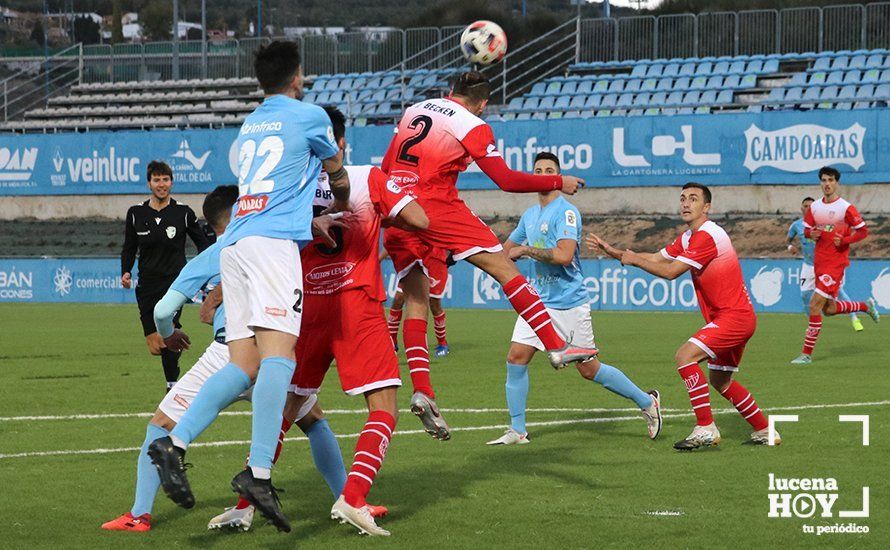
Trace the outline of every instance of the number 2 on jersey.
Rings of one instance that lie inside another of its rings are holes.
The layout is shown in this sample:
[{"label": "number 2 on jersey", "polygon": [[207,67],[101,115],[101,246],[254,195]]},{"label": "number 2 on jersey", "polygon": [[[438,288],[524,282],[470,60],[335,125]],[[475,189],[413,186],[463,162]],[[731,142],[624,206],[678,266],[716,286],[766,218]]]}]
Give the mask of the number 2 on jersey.
[{"label": "number 2 on jersey", "polygon": [[413,130],[420,126],[421,128],[419,132],[413,136],[405,140],[400,148],[398,158],[400,161],[413,166],[417,166],[420,157],[410,154],[410,149],[425,139],[431,130],[432,125],[432,121],[431,117],[424,115],[418,115],[406,127]]},{"label": "number 2 on jersey", "polygon": [[[279,136],[268,136],[261,141],[259,145],[253,140],[246,140],[242,145],[239,151],[238,161],[239,165],[239,195],[265,193],[271,192],[274,187],[274,180],[266,178],[276,167],[282,158],[284,150],[284,144]],[[265,158],[249,181],[247,180],[257,156]]]}]

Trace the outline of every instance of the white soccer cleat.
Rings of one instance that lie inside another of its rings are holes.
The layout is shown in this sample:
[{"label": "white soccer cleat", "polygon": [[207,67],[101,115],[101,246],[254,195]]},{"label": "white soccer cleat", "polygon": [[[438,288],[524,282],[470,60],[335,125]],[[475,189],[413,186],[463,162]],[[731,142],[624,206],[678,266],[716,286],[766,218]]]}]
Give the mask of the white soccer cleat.
[{"label": "white soccer cleat", "polygon": [[812,363],[812,359],[810,355],[805,354],[801,354],[796,358],[791,361],[791,364],[799,365],[803,365]]},{"label": "white soccer cleat", "polygon": [[[750,444],[759,445],[769,445],[769,428],[764,428],[764,429],[757,431],[751,433]],[[780,436],[778,432],[775,432],[775,437],[772,445],[780,445],[782,441]]]},{"label": "white soccer cleat", "polygon": [[685,439],[675,443],[674,448],[678,450],[692,450],[703,447],[717,446],[721,440],[720,434],[716,424],[712,422],[711,424],[704,426],[697,425],[689,436]]},{"label": "white soccer cleat", "polygon": [[254,505],[251,505],[243,509],[238,509],[235,507],[226,508],[224,512],[212,518],[208,524],[208,530],[228,528],[239,529],[247,532],[251,526],[255,511]]},{"label": "white soccer cleat", "polygon": [[524,445],[530,443],[527,432],[522,434],[511,428],[510,428],[500,437],[485,444],[490,445]]},{"label": "white soccer cleat", "polygon": [[568,343],[563,348],[556,350],[548,350],[547,354],[552,367],[557,370],[563,369],[572,363],[579,362],[586,362],[598,355],[598,350],[594,348],[586,348],[575,346]]},{"label": "white soccer cleat", "polygon": [[661,430],[663,421],[660,403],[660,393],[656,390],[651,390],[647,393],[652,396],[652,404],[647,408],[642,410],[642,414],[647,423],[649,438],[653,440],[657,438]]},{"label": "white soccer cleat", "polygon": [[338,520],[342,524],[349,523],[358,529],[361,534],[366,534],[372,536],[390,536],[390,532],[376,525],[376,523],[367,505],[360,508],[356,508],[348,504],[345,500],[344,496],[341,495],[331,509],[331,519]]},{"label": "white soccer cleat", "polygon": [[877,306],[874,298],[868,298],[867,302],[866,302],[868,306],[867,313],[876,324],[880,321],[880,314],[877,308]]},{"label": "white soccer cleat", "polygon": [[450,429],[441,414],[435,400],[421,392],[415,392],[412,397],[410,407],[411,412],[420,419],[424,427],[425,431],[435,439],[443,441],[450,439]]}]

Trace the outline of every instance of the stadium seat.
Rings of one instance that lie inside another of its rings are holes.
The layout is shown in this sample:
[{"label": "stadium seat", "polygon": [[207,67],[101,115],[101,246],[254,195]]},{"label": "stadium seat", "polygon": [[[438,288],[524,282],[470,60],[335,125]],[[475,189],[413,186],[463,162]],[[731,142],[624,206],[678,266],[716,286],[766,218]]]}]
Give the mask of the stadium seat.
[{"label": "stadium seat", "polygon": [[[880,77],[879,82],[884,83],[890,83],[890,69],[886,69],[881,72],[881,76]],[[887,57],[890,58],[890,56]]]},{"label": "stadium seat", "polygon": [[636,107],[643,107],[647,106],[650,102],[651,94],[647,92],[643,92],[636,95],[632,104]]},{"label": "stadium seat", "polygon": [[839,56],[834,59],[831,64],[831,70],[843,70],[848,68],[849,60],[848,56]]},{"label": "stadium seat", "polygon": [[707,76],[711,74],[713,67],[713,63],[709,62],[702,62],[697,65],[695,72],[695,75],[700,76]]},{"label": "stadium seat", "polygon": [[668,76],[675,77],[679,75],[680,67],[678,63],[670,63],[665,66],[661,76]]},{"label": "stadium seat", "polygon": [[609,80],[598,80],[595,85],[593,91],[595,93],[604,93],[608,90],[609,86]]},{"label": "stadium seat", "polygon": [[691,81],[690,88],[693,89],[697,89],[701,90],[706,88],[707,84],[708,78],[703,76],[697,76]]},{"label": "stadium seat", "polygon": [[592,93],[593,89],[593,82],[589,80],[582,80],[577,86],[575,94],[584,94],[584,95]]},{"label": "stadium seat", "polygon": [[855,90],[855,98],[863,100],[869,100],[875,97],[875,87],[872,85],[864,85]]},{"label": "stadium seat", "polygon": [[648,68],[647,66],[641,63],[634,64],[630,77],[645,78]]},{"label": "stadium seat", "polygon": [[533,85],[529,95],[536,96],[543,96],[546,92],[547,88],[547,84],[543,82],[538,82]]},{"label": "stadium seat", "polygon": [[680,68],[679,73],[680,76],[693,76],[696,72],[696,64],[693,62],[684,62]]},{"label": "stadium seat", "polygon": [[683,92],[676,91],[672,92],[668,95],[665,103],[668,105],[675,106],[683,104]]},{"label": "stadium seat", "polygon": [[583,108],[587,99],[587,95],[576,95],[571,98],[570,102],[569,107],[573,109],[579,109],[579,110]]},{"label": "stadium seat", "polygon": [[856,86],[848,85],[841,88],[838,94],[838,99],[852,99],[856,97],[857,90]]},{"label": "stadium seat", "polygon": [[562,95],[557,98],[553,106],[554,109],[561,111],[567,110],[569,107],[571,98],[570,96]]},{"label": "stadium seat", "polygon": [[588,96],[584,106],[585,109],[593,109],[599,107],[601,103],[603,96],[599,95],[592,95]]},{"label": "stadium seat", "polygon": [[618,107],[630,107],[633,103],[634,95],[630,93],[622,93],[618,98],[616,105]]},{"label": "stadium seat", "polygon": [[668,91],[672,90],[673,86],[673,79],[669,78],[660,78],[658,82],[656,89],[658,91]]},{"label": "stadium seat", "polygon": [[624,80],[612,80],[606,92],[611,93],[619,93],[623,91],[625,82]]},{"label": "stadium seat", "polygon": [[724,90],[718,93],[716,104],[729,104],[733,103],[733,90]]},{"label": "stadium seat", "polygon": [[562,87],[560,91],[560,95],[568,97],[576,93],[578,83],[574,81],[569,81],[564,83],[563,83]]},{"label": "stadium seat", "polygon": [[794,87],[786,90],[784,99],[787,103],[787,101],[799,101],[802,97],[803,92],[802,88],[798,87]]},{"label": "stadium seat", "polygon": [[884,60],[884,56],[879,54],[873,54],[868,56],[865,66],[866,69],[879,68],[883,67]]},{"label": "stadium seat", "polygon": [[700,100],[700,92],[696,91],[690,91],[685,93],[682,100],[682,104],[685,105],[694,106],[698,104]]},{"label": "stadium seat", "polygon": [[528,112],[536,110],[538,107],[539,102],[539,98],[535,97],[527,97],[523,105],[522,110]]},{"label": "stadium seat", "polygon": [[[824,82],[828,84],[839,84],[843,83],[845,74],[843,71],[834,71],[830,72]],[[811,83],[819,83],[815,81]]]},{"label": "stadium seat", "polygon": [[713,76],[708,79],[706,86],[707,89],[718,89],[722,88],[723,84],[723,76]]},{"label": "stadium seat", "polygon": [[646,76],[651,78],[652,77],[660,77],[663,73],[664,65],[660,63],[657,63],[650,65],[647,71]]},{"label": "stadium seat", "polygon": [[809,84],[822,84],[826,82],[827,74],[824,72],[815,72],[811,74],[809,80]]},{"label": "stadium seat", "polygon": [[631,79],[626,82],[624,89],[625,92],[639,92],[642,84],[642,79]]},{"label": "stadium seat", "polygon": [[654,91],[657,86],[658,80],[653,78],[648,78],[643,81],[639,91]]},{"label": "stadium seat", "polygon": [[831,58],[827,57],[818,57],[813,65],[813,69],[819,71],[826,71],[830,70],[831,66]]},{"label": "stadium seat", "polygon": [[749,62],[747,66],[743,72],[746,73],[761,73],[763,70],[763,61],[759,60],[755,60]]},{"label": "stadium seat", "polygon": [[730,75],[725,78],[723,84],[723,88],[734,89],[739,88],[740,79],[739,75]]},{"label": "stadium seat", "polygon": [[729,73],[730,63],[727,61],[718,61],[714,66],[711,75],[723,75]]},{"label": "stadium seat", "polygon": [[843,83],[848,84],[857,84],[861,81],[862,77],[860,70],[851,70],[846,72],[844,78]]},{"label": "stadium seat", "polygon": [[885,101],[890,100],[890,84],[880,84],[876,89],[874,95],[874,99],[879,99]]},{"label": "stadium seat", "polygon": [[653,94],[652,93],[649,104],[652,105],[657,105],[655,106],[666,104],[667,100],[667,94],[664,92],[657,92]]},{"label": "stadium seat", "polygon": [[778,59],[767,59],[764,63],[763,68],[760,74],[770,74],[774,73],[779,72],[780,67]]},{"label": "stadium seat", "polygon": [[865,55],[855,55],[849,62],[848,68],[853,69],[861,69],[865,67],[867,59]]},{"label": "stadium seat", "polygon": [[859,83],[875,83],[880,81],[880,71],[876,69],[865,70]]},{"label": "stadium seat", "polygon": [[729,68],[729,73],[734,74],[741,74],[745,72],[745,61],[734,61]]},{"label": "stadium seat", "polygon": [[617,94],[610,94],[603,96],[599,106],[606,107],[612,107],[616,106],[618,98]]},{"label": "stadium seat", "polygon": [[822,88],[819,94],[819,98],[825,100],[832,100],[837,99],[839,91],[837,86],[827,86]]},{"label": "stadium seat", "polygon": [[577,110],[571,110],[573,111],[568,111],[564,114],[563,118],[569,119],[573,119],[580,118],[581,116],[581,112]]},{"label": "stadium seat", "polygon": [[690,79],[686,77],[680,77],[675,80],[672,87],[672,90],[688,90],[690,87]]},{"label": "stadium seat", "polygon": [[556,95],[560,93],[561,86],[561,82],[550,82],[546,87],[544,94],[547,95]]},{"label": "stadium seat", "polygon": [[769,93],[766,99],[767,102],[778,102],[784,99],[785,90],[782,88],[773,88]]}]

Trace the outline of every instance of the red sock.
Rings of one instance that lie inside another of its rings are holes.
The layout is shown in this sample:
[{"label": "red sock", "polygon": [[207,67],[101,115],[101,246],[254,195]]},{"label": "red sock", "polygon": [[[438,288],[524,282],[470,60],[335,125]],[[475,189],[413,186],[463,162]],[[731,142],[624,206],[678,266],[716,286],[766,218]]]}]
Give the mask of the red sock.
[{"label": "red sock", "polygon": [[804,345],[802,351],[803,354],[812,355],[815,346],[822,327],[822,319],[821,315],[809,316],[809,318],[809,323],[806,332]]},{"label": "red sock", "polygon": [[732,381],[725,391],[721,392],[723,396],[728,399],[749,424],[757,431],[767,428],[768,424],[766,417],[759,408],[750,392],[746,388],[736,381]]},{"label": "red sock", "polygon": [[689,363],[678,368],[681,377],[682,377],[689,395],[692,407],[697,419],[697,425],[704,426],[713,423],[713,418],[710,404],[708,383],[698,363]]},{"label": "red sock", "polygon": [[366,503],[366,499],[375,478],[381,466],[390,442],[396,423],[395,419],[389,412],[377,410],[371,412],[357,442],[352,466],[342,493],[347,503],[354,507],[363,507]]},{"label": "red sock", "polygon": [[868,306],[866,302],[846,301],[836,301],[836,314],[840,314],[858,312],[868,312]]},{"label": "red sock", "polygon": [[435,397],[431,383],[430,372],[429,354],[427,340],[427,321],[423,319],[406,319],[404,323],[403,337],[410,375],[414,392],[420,392],[434,399]]},{"label": "red sock", "polygon": [[446,334],[446,313],[443,309],[442,313],[433,317],[435,334],[437,338],[438,345],[442,346],[447,345]]},{"label": "red sock", "polygon": [[503,287],[509,301],[517,312],[532,328],[547,350],[561,349],[566,342],[557,334],[549,314],[534,288],[529,284],[525,277],[520,275],[506,283]]},{"label": "red sock", "polygon": [[[283,418],[278,440],[278,443],[273,458],[273,464],[275,464],[279,458],[282,450],[284,438],[289,430],[294,424],[286,418]],[[246,508],[252,504],[241,496],[235,508],[239,510]]]}]

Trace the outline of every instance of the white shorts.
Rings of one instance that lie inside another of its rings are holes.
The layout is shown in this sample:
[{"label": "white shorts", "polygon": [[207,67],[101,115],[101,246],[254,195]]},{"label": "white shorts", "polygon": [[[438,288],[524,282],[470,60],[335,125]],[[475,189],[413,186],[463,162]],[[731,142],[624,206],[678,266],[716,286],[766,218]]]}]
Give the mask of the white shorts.
[{"label": "white shorts", "polygon": [[303,296],[302,271],[298,244],[294,241],[257,236],[241,238],[234,244],[224,248],[220,254],[220,271],[224,292],[227,342],[253,337],[255,326],[299,336]]},{"label": "white shorts", "polygon": [[[550,316],[557,333],[567,342],[588,348],[595,348],[594,338],[589,305],[585,304],[568,310],[546,309]],[[540,351],[545,351],[546,348],[525,320],[518,316],[515,324],[511,341],[533,347]]]},{"label": "white shorts", "polygon": [[800,288],[801,292],[806,292],[815,290],[815,274],[813,266],[805,263],[802,263],[800,271]]},{"label": "white shorts", "polygon": [[[179,423],[182,417],[208,378],[228,364],[230,356],[226,345],[214,341],[208,347],[192,368],[170,389],[158,406],[159,410],[176,423]],[[317,396],[311,395],[301,407],[294,422],[301,420],[310,411],[317,401]],[[242,400],[251,401],[253,385],[247,391],[237,397],[235,401]]]}]

